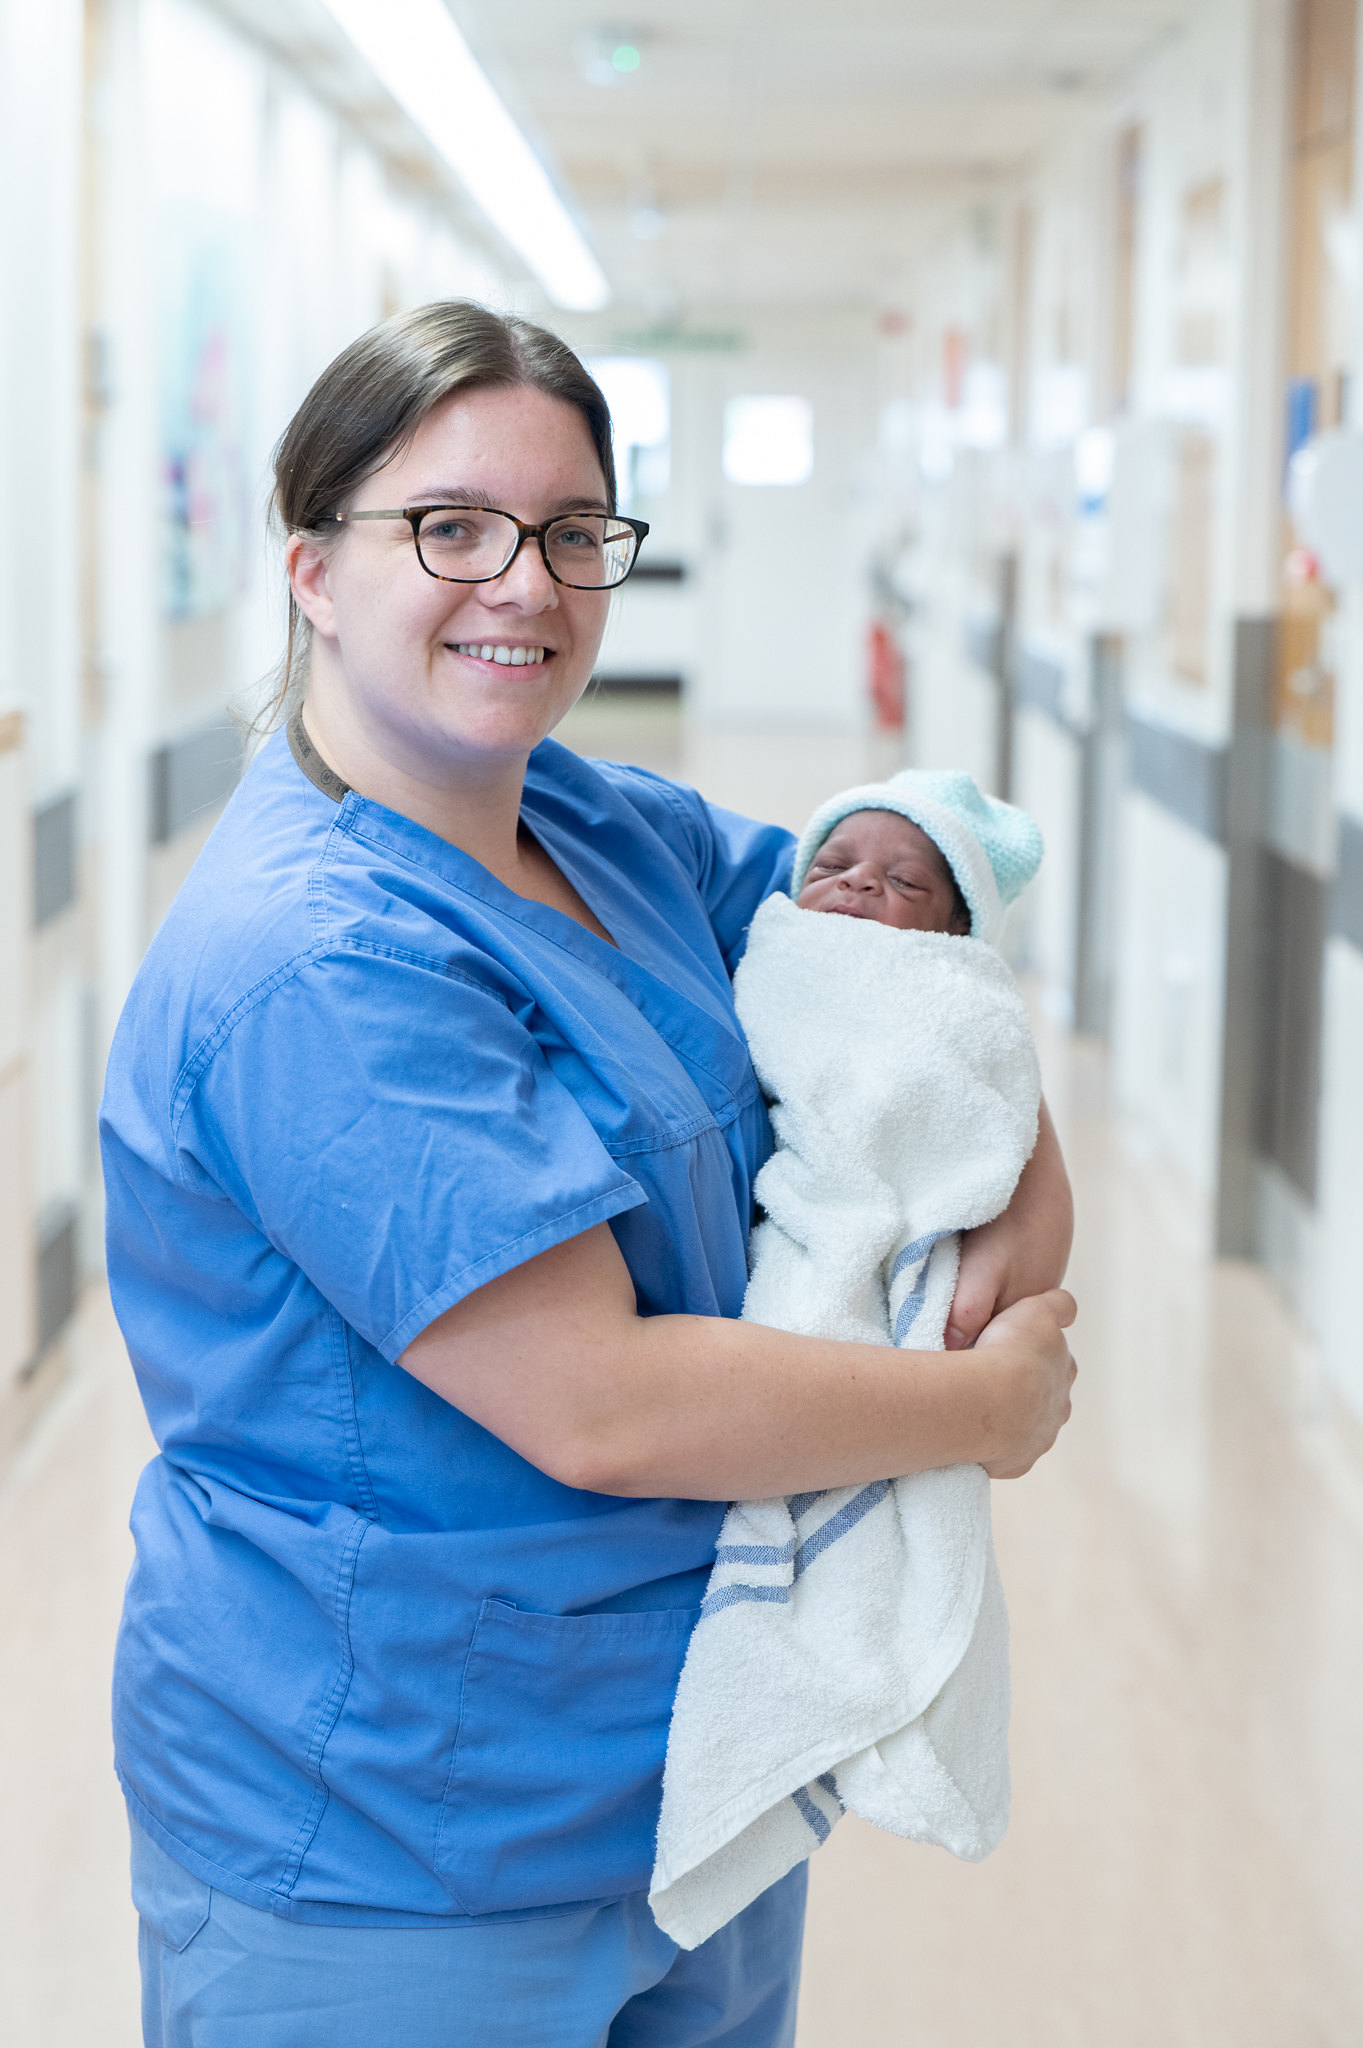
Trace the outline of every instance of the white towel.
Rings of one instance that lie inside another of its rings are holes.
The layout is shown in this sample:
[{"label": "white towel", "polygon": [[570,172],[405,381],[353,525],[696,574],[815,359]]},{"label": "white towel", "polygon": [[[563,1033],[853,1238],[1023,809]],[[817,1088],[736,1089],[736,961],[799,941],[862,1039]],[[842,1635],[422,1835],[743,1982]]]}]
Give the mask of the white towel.
[{"label": "white towel", "polygon": [[[844,1810],[975,1861],[996,1846],[1007,1824],[1008,1627],[990,1537],[988,1478],[979,1466],[960,1466],[864,1486],[731,1506],[679,1686],[670,1731],[651,1902],[658,1924],[685,1948],[700,1943],[823,1842]],[[983,942],[804,911],[780,894],[761,906],[735,984],[737,1006],[771,1110],[778,1147],[755,1183],[766,1217],[754,1232],[745,1317],[797,1333],[941,1349],[956,1278],[960,1233],[1001,1213],[1034,1146],[1041,1088],[1026,1012],[1006,963]]]}]

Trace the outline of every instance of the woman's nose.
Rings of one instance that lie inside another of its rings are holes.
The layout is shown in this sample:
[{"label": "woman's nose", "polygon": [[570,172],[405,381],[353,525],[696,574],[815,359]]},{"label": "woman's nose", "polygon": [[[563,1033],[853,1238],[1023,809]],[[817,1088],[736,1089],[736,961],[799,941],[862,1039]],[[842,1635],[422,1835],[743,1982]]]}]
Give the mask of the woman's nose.
[{"label": "woman's nose", "polygon": [[484,601],[492,605],[510,603],[523,610],[537,612],[557,607],[559,588],[550,574],[535,540],[526,538],[513,560],[498,578],[482,586]]}]

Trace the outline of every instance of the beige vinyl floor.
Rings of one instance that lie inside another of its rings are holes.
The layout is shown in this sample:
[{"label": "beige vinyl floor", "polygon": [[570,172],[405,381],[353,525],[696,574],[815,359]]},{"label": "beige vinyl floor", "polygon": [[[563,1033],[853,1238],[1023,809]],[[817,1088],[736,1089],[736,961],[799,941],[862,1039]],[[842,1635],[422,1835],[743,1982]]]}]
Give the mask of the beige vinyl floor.
[{"label": "beige vinyl floor", "polygon": [[[1198,1204],[1112,1120],[1098,1049],[1051,1036],[1042,1045],[1048,1088],[1076,1178],[1080,1223],[1072,1280],[1082,1308],[1073,1343],[1081,1364],[1075,1419],[1055,1452],[1026,1480],[994,1489],[998,1547],[1012,1615],[1014,1655],[1014,1817],[1005,1846],[976,1868],[844,1821],[815,1862],[798,2048],[1358,2048],[1363,2025],[1363,1442],[1324,1397],[1310,1353],[1257,1272],[1208,1263]],[[134,1920],[125,1897],[123,1818],[110,1767],[106,1698],[110,1652],[127,1558],[126,1508],[149,1442],[105,1296],[93,1290],[72,1333],[68,1374],[0,1487],[0,1826],[0,2041],[4,2048],[136,2048]],[[875,765],[814,736],[781,742],[752,736],[682,746],[666,706],[627,710],[605,702],[576,715],[576,742],[686,771],[716,798],[798,823],[819,796]]]}]

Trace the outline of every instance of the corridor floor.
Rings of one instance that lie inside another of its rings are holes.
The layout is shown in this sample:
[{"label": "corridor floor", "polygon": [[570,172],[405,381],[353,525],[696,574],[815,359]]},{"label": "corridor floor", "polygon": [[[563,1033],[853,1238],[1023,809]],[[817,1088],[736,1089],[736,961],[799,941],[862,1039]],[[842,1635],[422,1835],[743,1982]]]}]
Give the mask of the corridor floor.
[{"label": "corridor floor", "polygon": [[[1014,1627],[1013,1824],[1002,1850],[976,1868],[844,1821],[815,1861],[799,2048],[1281,2048],[1354,2048],[1363,2037],[1363,1741],[1363,1434],[1330,1410],[1305,1347],[1257,1272],[1208,1263],[1200,1207],[1112,1118],[1098,1051],[1057,1037],[1042,1044],[1048,1089],[1077,1183],[1079,1230],[1071,1281],[1082,1308],[1072,1342],[1081,1367],[1074,1420],[1055,1452],[1026,1480],[994,1489],[998,1547]],[[135,1924],[125,1898],[125,1842],[106,1729],[107,1668],[128,1550],[127,1503],[149,1444],[106,1298],[92,1294],[72,1335],[69,1374],[0,1488],[0,1752],[7,1760],[0,1898],[0,2037],[8,2048],[136,2048]],[[717,798],[799,823],[816,798],[872,767],[816,738],[778,743],[749,736],[686,750],[685,769]],[[662,706],[632,718],[604,703],[577,717],[577,741],[672,768],[679,757],[675,722]]]}]

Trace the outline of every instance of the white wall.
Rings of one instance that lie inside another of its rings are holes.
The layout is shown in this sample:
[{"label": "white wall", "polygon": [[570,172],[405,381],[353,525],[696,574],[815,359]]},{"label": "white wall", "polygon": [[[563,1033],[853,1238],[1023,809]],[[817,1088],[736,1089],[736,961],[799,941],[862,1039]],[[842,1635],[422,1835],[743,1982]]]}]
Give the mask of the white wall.
[{"label": "white wall", "polygon": [[[12,1373],[32,1358],[35,1251],[45,1217],[76,1213],[87,1271],[100,1257],[99,1190],[91,1099],[118,1011],[151,931],[212,822],[200,817],[155,852],[149,846],[149,759],[157,745],[226,719],[231,701],[249,703],[278,654],[284,607],[263,520],[270,450],[306,387],[341,345],[396,308],[454,292],[508,301],[516,288],[455,232],[436,195],[410,184],[291,73],[198,0],[0,1],[0,465],[7,482],[0,508],[0,1147],[6,1168],[0,1220],[0,1287],[7,1305],[0,1351],[0,1456],[20,1404]],[[229,422],[217,501],[240,515],[221,555],[233,572],[187,618],[170,616],[166,580],[168,395],[177,360],[176,292],[192,250],[207,251],[231,285],[227,352],[212,396]],[[80,838],[76,901],[33,930],[33,806],[76,792]]]},{"label": "white wall", "polygon": [[1129,792],[1123,800],[1119,852],[1118,921],[1120,936],[1115,973],[1113,1072],[1118,1101],[1147,1129],[1200,1193],[1210,1196],[1215,1190],[1218,1164],[1220,1064],[1223,1021],[1226,888],[1226,861],[1222,851],[1138,792]]},{"label": "white wall", "polygon": [[6,0],[0,7],[0,291],[6,311],[0,353],[0,441],[7,500],[0,514],[0,692],[24,707],[27,722],[31,798],[38,803],[72,784],[77,774],[81,723],[78,662],[80,321],[78,300],[81,139],[81,9],[78,0],[54,0],[38,8]]},{"label": "white wall", "polygon": [[6,1447],[19,1370],[32,1364],[36,1337],[36,1263],[39,1227],[64,1218],[79,1199],[84,1162],[79,1119],[85,978],[83,936],[75,905],[61,909],[38,934],[33,931],[33,807],[67,796],[79,782],[87,722],[80,667],[80,609],[83,593],[80,322],[81,8],[77,0],[36,7],[0,0],[0,405],[0,700],[0,984],[0,1144],[5,1192],[0,1201],[0,1297],[7,1303],[0,1349],[0,1454]]},{"label": "white wall", "polygon": [[1015,799],[1041,823],[1045,840],[1045,856],[1028,898],[1026,964],[1038,978],[1046,1010],[1056,1020],[1070,1025],[1074,1019],[1080,813],[1080,750],[1076,739],[1043,714],[1023,708],[1016,720],[1014,779]]}]

